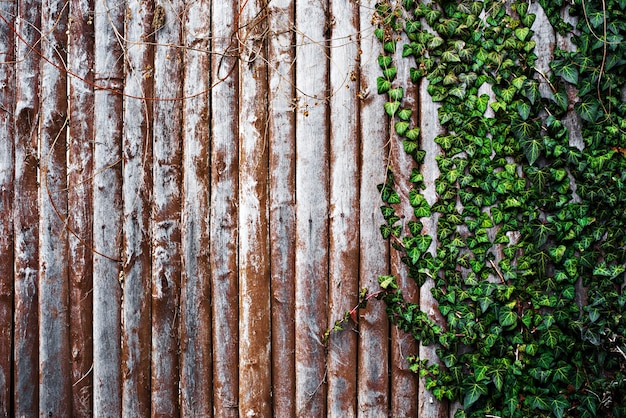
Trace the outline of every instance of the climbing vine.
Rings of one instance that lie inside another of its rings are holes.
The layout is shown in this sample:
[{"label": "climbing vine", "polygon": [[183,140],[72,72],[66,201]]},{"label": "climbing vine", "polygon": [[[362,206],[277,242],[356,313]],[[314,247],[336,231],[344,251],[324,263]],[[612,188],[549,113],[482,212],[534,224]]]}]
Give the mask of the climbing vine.
[{"label": "climbing vine", "polygon": [[[386,0],[376,5],[375,20],[379,25],[375,33],[382,46],[378,92],[388,97],[384,110],[416,166],[408,178],[399,177],[391,165],[385,184],[380,185],[384,222],[380,232],[401,254],[410,276],[420,285],[430,279],[443,323],[437,323],[416,305],[405,300],[394,276],[381,276],[379,298],[383,299],[392,322],[424,344],[436,344],[439,361],[410,357],[411,368],[426,380],[426,386],[440,400],[459,400],[462,406],[455,416],[562,417],[626,416],[626,292],[624,288],[626,257],[626,78],[626,0],[541,0],[539,5],[524,1],[438,1],[425,3],[409,0],[396,3]],[[421,134],[412,117],[414,111],[404,99],[406,89],[426,78],[431,99],[439,104],[439,120],[444,132],[435,138],[441,152],[436,158],[440,174],[435,183],[437,201],[431,206],[423,195],[425,184],[420,168],[425,158]],[[536,18],[530,7],[542,8],[556,32],[571,38],[576,50],[555,49],[549,72],[537,70],[532,26]],[[394,58],[410,60],[410,80],[399,79]],[[413,219],[402,219],[396,214],[405,197],[413,209]],[[436,235],[426,235],[421,220],[433,216],[437,219]],[[410,185],[408,196],[401,196],[396,190],[401,183]],[[575,17],[575,26],[563,19],[565,12]],[[436,255],[428,251],[435,240]]]}]

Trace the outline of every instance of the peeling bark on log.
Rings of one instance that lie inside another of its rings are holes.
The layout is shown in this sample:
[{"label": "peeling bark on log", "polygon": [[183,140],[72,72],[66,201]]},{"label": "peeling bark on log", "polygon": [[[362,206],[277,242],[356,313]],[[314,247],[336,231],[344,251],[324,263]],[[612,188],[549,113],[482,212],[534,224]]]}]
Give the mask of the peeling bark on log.
[{"label": "peeling bark on log", "polygon": [[40,415],[67,416],[71,414],[70,350],[69,343],[69,300],[67,255],[68,251],[68,232],[65,225],[67,217],[67,178],[65,141],[67,128],[66,74],[61,69],[66,61],[66,49],[67,11],[62,1],[48,0],[42,2],[42,16],[41,29],[44,36],[42,40],[42,54],[48,61],[42,65],[40,82],[41,94],[40,99],[41,115],[39,128],[41,165],[39,200],[40,207],[39,266],[39,410]]},{"label": "peeling bark on log", "polygon": [[268,162],[267,111],[267,58],[266,45],[267,15],[264,9],[264,0],[253,0],[246,3],[241,11],[239,27],[240,52],[239,67],[239,91],[245,92],[239,103],[239,335],[239,414],[246,417],[271,415],[271,365],[270,334],[271,330],[269,234],[268,215]]},{"label": "peeling bark on log", "polygon": [[234,20],[239,11],[236,5],[220,2],[213,2],[211,15],[221,17],[212,21],[212,50],[218,53],[212,63],[211,118],[212,135],[211,154],[211,219],[210,234],[212,246],[211,251],[211,275],[213,308],[212,325],[213,347],[214,415],[225,417],[238,417],[238,321],[239,317],[238,308],[237,228],[238,222],[237,206],[238,186],[237,168],[238,164],[238,148],[237,117],[234,110],[238,108],[238,79],[237,62],[238,44],[234,36],[238,23]]},{"label": "peeling bark on log", "polygon": [[151,409],[151,373],[150,369],[151,339],[151,254],[150,207],[152,183],[152,102],[141,98],[153,96],[153,48],[150,44],[153,40],[153,3],[136,0],[129,0],[127,4],[127,16],[125,30],[127,42],[124,109],[123,174],[123,272],[122,329],[121,333],[122,349],[122,416],[149,416]]},{"label": "peeling bark on log", "polygon": [[[367,288],[369,292],[376,292],[379,287],[377,277],[389,273],[389,246],[381,237],[379,226],[385,222],[380,211],[381,197],[376,185],[385,183],[385,170],[388,149],[385,145],[388,137],[388,124],[381,120],[381,109],[383,109],[384,97],[376,93],[376,78],[378,74],[377,58],[381,47],[375,37],[369,35],[373,30],[371,19],[371,12],[375,5],[375,0],[369,0],[360,5],[360,79],[358,97],[360,104],[360,117],[359,121],[361,144],[360,172],[361,177],[360,194],[360,253],[359,288]],[[389,401],[388,352],[389,326],[384,304],[373,300],[359,316],[358,377],[358,416],[366,418],[387,418]]]},{"label": "peeling bark on log", "polygon": [[184,97],[193,97],[183,101],[183,184],[182,233],[181,252],[182,256],[181,305],[180,365],[181,369],[181,416],[210,416],[212,412],[212,365],[210,275],[209,255],[211,247],[209,233],[210,153],[209,110],[208,93],[197,96],[199,91],[205,90],[210,83],[210,57],[208,52],[210,44],[210,1],[195,1],[187,7],[185,18],[185,45],[193,48],[185,51]]},{"label": "peeling bark on log", "polygon": [[121,144],[123,132],[123,99],[121,95],[124,80],[123,59],[123,50],[118,38],[123,35],[125,10],[119,3],[98,0],[95,4],[95,82],[97,86],[94,102],[94,141],[93,214],[93,242],[94,248],[93,271],[93,330],[94,352],[93,387],[94,416],[112,417],[121,415],[121,329],[121,264],[120,259],[122,220],[122,199]]},{"label": "peeling bark on log", "polygon": [[328,86],[327,78],[328,68],[328,48],[325,29],[329,28],[328,2],[314,3],[296,2],[296,84],[297,88],[296,131],[296,255],[295,299],[296,416],[321,417],[326,416],[326,350],[321,339],[328,325],[326,308],[328,301],[328,194],[329,190],[328,179],[329,137],[327,104]]},{"label": "peeling bark on log", "polygon": [[271,1],[268,6],[269,19],[268,56],[269,67],[268,80],[268,121],[270,202],[269,207],[270,221],[271,287],[272,293],[271,320],[273,416],[295,416],[295,336],[295,327],[293,311],[295,291],[295,118],[293,110],[293,100],[295,96],[293,63],[294,59],[294,39],[293,32],[294,4],[289,0]]},{"label": "peeling bark on log", "polygon": [[[152,356],[151,360],[152,386],[152,415],[165,417],[179,415],[179,358],[178,354],[181,265],[181,226],[181,203],[182,153],[181,149],[182,117],[182,106],[180,100],[165,100],[172,98],[182,98],[182,65],[183,51],[179,46],[183,38],[181,18],[183,11],[182,1],[175,0],[156,5],[153,27],[156,31],[155,40],[154,91],[157,99],[154,103],[153,150],[154,195],[152,229],[153,233],[152,274]],[[163,16],[164,21],[157,21],[157,16]]]},{"label": "peeling bark on log", "polygon": [[93,282],[92,269],[92,204],[93,147],[94,129],[93,122],[94,92],[92,88],[94,59],[93,25],[88,22],[93,18],[88,12],[94,8],[93,2],[89,0],[71,0],[70,11],[68,65],[69,71],[79,76],[70,78],[69,117],[68,206],[69,254],[68,258],[70,293],[70,337],[72,369],[72,417],[91,417],[93,413],[92,393],[93,383],[92,365],[93,361],[93,346],[92,323],[93,304],[92,295]]},{"label": "peeling bark on log", "polygon": [[[15,49],[13,32],[6,29],[0,33],[0,84],[2,88],[0,92],[0,341],[4,342],[0,347],[0,416],[9,416],[11,412],[12,384],[12,363],[13,321],[14,261],[13,254],[14,250],[13,233],[13,196],[14,154],[14,131],[13,108],[15,101]],[[16,8],[14,2],[2,2],[0,6],[0,13],[15,23],[15,16]]]},{"label": "peeling bark on log", "polygon": [[22,42],[16,42],[16,75],[14,158],[15,162],[13,216],[14,240],[14,328],[13,353],[14,357],[13,372],[13,410],[16,416],[33,415],[38,414],[38,380],[39,376],[38,349],[38,288],[37,281],[39,266],[39,216],[38,193],[38,140],[39,108],[39,59],[37,54],[31,51],[30,44],[38,51],[40,47],[37,43],[39,35],[36,28],[40,27],[41,5],[40,1],[22,0],[17,5],[19,19],[16,19],[15,28],[22,38]]},{"label": "peeling bark on log", "polygon": [[[353,280],[359,276],[359,177],[358,173],[360,136],[357,127],[359,122],[358,107],[358,33],[359,29],[358,6],[350,1],[331,1],[330,14],[336,22],[331,29],[330,54],[330,128],[330,177],[329,238],[329,267],[328,288],[329,308],[328,328],[344,316],[345,311],[358,304],[358,280]],[[342,333],[333,333],[328,340],[328,417],[356,416],[357,380],[357,334],[351,330],[352,324],[348,324]]]}]

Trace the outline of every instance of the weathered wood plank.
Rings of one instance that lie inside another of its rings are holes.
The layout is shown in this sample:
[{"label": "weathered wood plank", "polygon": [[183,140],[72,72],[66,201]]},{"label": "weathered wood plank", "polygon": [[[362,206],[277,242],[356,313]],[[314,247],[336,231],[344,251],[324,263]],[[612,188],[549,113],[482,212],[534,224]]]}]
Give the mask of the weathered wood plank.
[{"label": "weathered wood plank", "polygon": [[[391,415],[413,417],[419,416],[417,411],[418,391],[418,380],[415,374],[410,371],[407,356],[417,354],[419,347],[412,336],[394,327],[391,333]],[[402,144],[402,138],[397,135],[392,124],[390,128],[390,167],[399,180],[394,186],[396,191],[400,196],[402,204],[397,207],[396,214],[405,221],[414,218],[413,208],[410,206],[408,197],[411,186],[409,182],[403,180],[409,178],[415,163],[409,155],[405,153]],[[401,59],[401,41],[398,46],[394,60],[398,70],[397,80],[408,83],[404,86],[405,92],[403,106],[414,110],[412,123],[418,123],[417,110],[419,98],[417,88],[410,83],[409,69],[410,65],[409,60]],[[415,303],[419,303],[419,289],[413,279],[408,277],[408,270],[401,260],[401,254],[394,249],[391,253],[391,272],[395,276],[406,300]],[[406,228],[402,234],[409,234]]]},{"label": "weathered wood plank", "polygon": [[[13,247],[13,183],[14,167],[13,114],[15,86],[15,49],[13,32],[5,24],[5,28],[0,33],[0,90],[0,340],[4,342],[0,347],[0,416],[9,416],[11,411],[12,384],[13,311],[14,266]],[[11,26],[15,24],[16,8],[14,2],[2,2],[0,6],[0,14],[8,19]]]},{"label": "weathered wood plank", "polygon": [[188,48],[184,54],[184,96],[190,98],[183,101],[183,172],[182,233],[181,250],[183,267],[181,281],[181,333],[180,337],[181,391],[181,416],[212,416],[212,361],[211,328],[210,269],[209,256],[210,252],[209,221],[210,162],[209,101],[208,93],[197,95],[210,84],[210,66],[211,58],[208,51],[210,47],[210,1],[203,0],[190,3],[185,14],[185,44]]},{"label": "weathered wood plank", "polygon": [[265,0],[250,0],[241,6],[238,37],[240,46],[239,73],[239,91],[243,93],[239,102],[239,293],[239,416],[271,416],[271,367],[270,334],[271,330],[268,201],[268,167],[267,108],[267,75],[266,34],[267,26]]},{"label": "weathered wood plank", "polygon": [[69,98],[68,175],[68,205],[69,253],[68,257],[70,292],[70,340],[72,360],[72,417],[91,417],[93,412],[92,394],[93,382],[92,366],[93,360],[92,314],[93,310],[92,290],[93,286],[92,265],[92,204],[93,144],[94,133],[93,118],[94,95],[93,86],[94,47],[94,26],[90,22],[93,17],[88,12],[94,8],[93,0],[71,0],[70,7],[68,66],[69,71],[77,76],[69,79]]},{"label": "weathered wood plank", "polygon": [[[360,78],[359,91],[360,113],[359,125],[361,142],[360,170],[361,174],[360,199],[359,207],[360,215],[360,269],[359,286],[373,292],[379,290],[377,276],[387,274],[389,270],[389,246],[381,237],[379,226],[384,223],[380,208],[382,201],[376,186],[385,182],[387,155],[388,125],[383,117],[384,96],[377,94],[376,79],[379,75],[377,58],[381,50],[378,40],[373,36],[372,13],[376,0],[361,1],[360,14]],[[365,311],[361,312],[359,319],[358,374],[358,416],[367,418],[388,417],[389,393],[388,360],[389,347],[388,343],[389,329],[384,303],[372,300]]]},{"label": "weathered wood plank", "polygon": [[[426,153],[424,164],[420,167],[426,187],[423,194],[429,204],[433,205],[437,200],[435,188],[435,181],[439,174],[438,164],[435,157],[442,152],[439,147],[434,141],[435,137],[443,131],[438,118],[438,105],[432,101],[427,89],[429,81],[423,78],[419,86],[419,126],[421,130],[421,141],[420,146]],[[423,417],[441,418],[448,417],[448,407],[446,403],[438,402],[426,388],[424,379],[419,380],[419,403],[418,416]],[[429,279],[420,289],[420,297],[419,301],[421,310],[427,313],[428,317],[443,326],[445,322],[439,311],[437,303],[432,295],[431,290],[434,285],[433,280]],[[423,233],[433,237],[433,242],[429,251],[435,256],[437,241],[437,220],[435,216],[430,218],[422,220],[424,226]],[[428,346],[420,344],[419,351],[419,359],[427,359],[432,363],[439,362],[436,352],[437,346],[433,344]]]},{"label": "weathered wood plank", "polygon": [[[330,143],[329,274],[328,278],[329,326],[344,316],[344,312],[357,304],[359,267],[359,169],[358,95],[358,6],[349,0],[331,1],[330,14],[333,20],[327,24],[331,25],[330,56]],[[343,333],[333,333],[328,340],[328,417],[356,416],[357,382],[357,333],[347,328]]]},{"label": "weathered wood plank", "polygon": [[17,3],[18,15],[15,24],[16,31],[22,36],[22,42],[16,42],[16,76],[14,158],[15,157],[13,222],[14,230],[14,329],[13,352],[14,356],[13,387],[13,408],[16,416],[34,415],[38,413],[38,382],[39,373],[38,364],[38,291],[37,281],[39,266],[39,251],[38,247],[39,227],[38,182],[38,138],[37,133],[39,114],[39,55],[30,50],[31,46],[38,52],[40,48],[38,28],[40,24],[41,10],[41,1],[22,0]]},{"label": "weathered wood plank", "polygon": [[184,4],[179,0],[156,3],[152,29],[156,31],[155,39],[154,90],[157,99],[154,103],[153,150],[154,195],[152,229],[152,352],[151,357],[152,393],[152,416],[177,416],[179,412],[179,358],[178,353],[181,264],[180,248],[181,244],[181,203],[182,153],[181,149],[182,105],[180,101],[167,99],[182,98],[182,65],[183,51],[179,46],[183,37],[181,19]]},{"label": "weathered wood plank", "polygon": [[95,416],[108,417],[119,416],[121,412],[121,330],[121,291],[120,284],[121,272],[120,251],[121,247],[122,209],[121,145],[123,132],[123,99],[121,95],[124,80],[123,51],[118,38],[123,34],[125,9],[118,3],[98,0],[95,4],[95,73],[94,80],[97,85],[94,100],[94,165],[93,188],[93,317],[94,367],[93,410]]},{"label": "weathered wood plank", "polygon": [[235,20],[238,13],[236,2],[212,2],[212,16],[219,16],[219,19],[212,19],[212,50],[216,54],[212,64],[211,119],[212,134],[211,155],[211,219],[210,234],[212,246],[211,251],[211,273],[213,314],[212,319],[213,349],[214,415],[226,417],[238,417],[238,318],[238,285],[237,240],[238,211],[237,207],[238,185],[237,169],[238,159],[237,109],[238,105],[238,74],[236,57],[238,50],[235,33],[237,24]]},{"label": "weathered wood plank", "polygon": [[39,273],[39,411],[40,415],[67,416],[71,415],[71,387],[69,335],[69,300],[67,256],[68,252],[68,233],[64,223],[67,217],[67,176],[66,161],[67,103],[66,94],[67,82],[65,72],[61,70],[65,62],[67,19],[67,12],[64,1],[47,0],[42,2],[41,33],[46,34],[42,39],[41,50],[47,62],[42,65],[40,82],[41,94],[40,99],[41,115],[39,123],[41,167],[39,200],[40,204]]},{"label": "weathered wood plank", "polygon": [[330,21],[327,1],[317,2],[297,2],[295,7],[296,25],[296,87],[297,91],[296,134],[296,211],[295,306],[296,416],[321,417],[326,415],[326,361],[325,348],[321,338],[328,325],[326,308],[328,301],[328,231],[329,187],[328,183],[329,135],[327,102],[328,96],[328,48],[326,36]]},{"label": "weathered wood plank", "polygon": [[291,0],[279,0],[268,3],[268,60],[269,64],[268,83],[268,128],[269,138],[270,236],[272,308],[272,370],[273,392],[273,416],[295,416],[295,330],[293,314],[295,287],[295,116],[293,111],[294,87],[294,34],[293,30],[294,4]]},{"label": "weathered wood plank", "polygon": [[141,98],[153,96],[153,47],[149,44],[154,40],[152,27],[153,13],[153,3],[136,0],[129,0],[126,5],[127,15],[125,26],[126,49],[126,69],[124,89],[123,178],[122,194],[123,198],[123,274],[122,327],[121,331],[122,347],[122,416],[149,416],[151,408],[150,396],[151,310],[151,259],[150,204],[152,185],[152,102]]}]

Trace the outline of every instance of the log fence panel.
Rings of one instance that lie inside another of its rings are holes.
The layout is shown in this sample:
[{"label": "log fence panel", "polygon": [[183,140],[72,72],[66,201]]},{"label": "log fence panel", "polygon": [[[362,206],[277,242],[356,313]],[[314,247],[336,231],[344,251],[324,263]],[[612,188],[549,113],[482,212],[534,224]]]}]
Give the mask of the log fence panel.
[{"label": "log fence panel", "polygon": [[[0,3],[0,253],[0,338],[11,343],[0,346],[0,416],[105,416],[450,417],[455,409],[436,402],[407,364],[408,354],[435,359],[434,347],[419,347],[410,336],[390,326],[383,303],[372,299],[326,341],[323,334],[358,303],[359,289],[378,290],[378,275],[395,274],[406,298],[419,304],[432,318],[439,319],[428,281],[420,290],[409,276],[399,256],[380,235],[382,200],[377,185],[385,182],[388,166],[399,176],[408,176],[415,166],[382,109],[386,98],[377,94],[379,42],[375,39],[374,0],[281,0],[199,1],[23,0]],[[437,110],[423,84],[405,87],[407,104],[413,108],[412,123],[421,128],[426,160],[422,167],[429,204],[435,201]],[[566,40],[535,27],[548,49]],[[423,219],[426,233],[436,238],[436,219]],[[409,65],[398,59],[398,79],[408,79]],[[411,206],[398,207],[398,215],[413,216]],[[407,202],[408,188],[398,186],[396,190]]]}]

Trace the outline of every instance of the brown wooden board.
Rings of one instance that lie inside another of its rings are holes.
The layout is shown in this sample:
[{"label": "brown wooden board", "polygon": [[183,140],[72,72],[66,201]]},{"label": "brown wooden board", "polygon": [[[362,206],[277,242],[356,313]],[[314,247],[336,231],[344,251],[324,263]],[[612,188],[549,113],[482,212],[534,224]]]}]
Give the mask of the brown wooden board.
[{"label": "brown wooden board", "polygon": [[68,256],[70,295],[70,338],[72,369],[71,373],[72,389],[72,417],[90,417],[93,413],[92,391],[93,385],[93,348],[92,325],[93,302],[92,298],[93,280],[92,271],[93,267],[92,212],[92,194],[94,119],[93,111],[94,101],[93,72],[89,70],[94,67],[94,25],[90,23],[93,18],[88,11],[94,8],[93,2],[88,0],[71,0],[70,7],[68,70],[72,75],[69,79],[68,192],[68,210],[69,252]]},{"label": "brown wooden board", "polygon": [[210,161],[209,100],[208,87],[210,83],[210,1],[195,1],[188,5],[184,16],[185,38],[184,64],[183,107],[183,150],[181,242],[182,267],[180,308],[181,314],[180,357],[181,416],[210,416],[213,408],[212,382],[211,310],[210,287],[210,267],[209,258],[211,246],[209,232]]},{"label": "brown wooden board", "polygon": [[267,23],[263,0],[250,0],[241,5],[238,37],[240,49],[239,66],[239,91],[246,92],[239,100],[239,135],[239,303],[239,416],[271,416],[271,355],[270,346],[271,338],[270,279],[268,202],[268,181],[267,78],[266,39]]},{"label": "brown wooden board", "polygon": [[[388,124],[381,116],[385,97],[376,93],[376,78],[380,75],[377,60],[380,50],[379,42],[373,35],[373,30],[371,12],[375,5],[376,0],[369,0],[361,3],[360,11],[360,82],[357,96],[360,107],[359,127],[361,140],[360,171],[361,180],[359,209],[360,221],[360,257],[359,288],[366,288],[371,294],[379,289],[378,276],[389,274],[389,245],[381,238],[380,225],[385,223],[379,207],[383,205],[380,194],[376,186],[384,183],[388,152]],[[358,417],[387,417],[389,401],[389,379],[388,375],[389,359],[389,326],[383,303],[374,299],[368,303],[367,309],[359,313],[358,380],[357,398],[358,402]]]},{"label": "brown wooden board", "polygon": [[[329,106],[330,122],[329,227],[328,327],[344,317],[345,312],[357,304],[359,265],[359,193],[360,179],[358,167],[359,163],[360,138],[358,128],[359,119],[358,106],[358,50],[358,5],[349,1],[332,1],[328,12],[333,20],[327,23],[330,27],[330,91]],[[355,324],[347,323],[343,332],[332,333],[328,341],[328,409],[327,416],[332,417],[356,416],[357,391],[357,334],[353,328]]]},{"label": "brown wooden board", "polygon": [[294,84],[294,34],[292,30],[293,25],[294,3],[289,0],[277,0],[268,4],[268,110],[269,176],[270,255],[271,281],[272,341],[272,372],[273,416],[295,416],[295,343],[294,302],[295,280],[295,117],[293,109],[295,93]]},{"label": "brown wooden board", "polygon": [[183,34],[182,21],[183,1],[170,1],[155,5],[154,17],[152,27],[155,32],[154,81],[153,154],[152,261],[152,343],[151,376],[152,416],[175,416],[179,414],[179,342],[181,259],[181,214],[182,148],[181,144],[182,124],[182,70],[183,50],[180,46]]},{"label": "brown wooden board", "polygon": [[39,410],[38,380],[39,374],[38,355],[39,351],[38,328],[39,213],[38,190],[38,171],[39,165],[37,132],[39,115],[39,63],[40,43],[38,43],[41,12],[41,2],[37,1],[21,0],[17,5],[19,19],[15,20],[15,28],[20,37],[15,45],[16,55],[16,68],[14,154],[15,167],[14,178],[13,226],[14,232],[14,272],[13,387],[13,410],[16,416],[37,414]]},{"label": "brown wooden board", "polygon": [[297,2],[295,13],[296,48],[295,65],[296,89],[296,142],[295,189],[296,193],[295,311],[296,416],[319,417],[326,416],[326,352],[322,337],[328,326],[327,310],[328,296],[328,232],[329,190],[328,165],[329,161],[328,94],[328,52],[327,38],[329,27],[328,2],[316,3]]},{"label": "brown wooden board", "polygon": [[212,20],[212,49],[215,58],[212,62],[211,78],[212,82],[211,97],[211,128],[212,132],[211,153],[211,216],[210,235],[212,247],[210,256],[211,270],[213,365],[214,415],[226,417],[238,417],[239,382],[238,375],[238,318],[238,267],[237,260],[238,214],[237,203],[238,193],[238,128],[236,110],[238,106],[238,67],[237,58],[239,46],[236,37],[237,20],[239,10],[236,4],[221,2],[212,2],[211,16],[221,16]]},{"label": "brown wooden board", "polygon": [[67,117],[67,79],[63,66],[66,60],[66,49],[67,12],[64,1],[50,0],[42,2],[41,33],[45,34],[41,41],[41,52],[46,61],[40,68],[40,107],[39,130],[40,176],[39,203],[40,207],[39,264],[39,409],[41,415],[70,416],[72,407],[71,396],[69,330],[69,298],[67,257],[68,253],[68,232],[65,226],[67,215],[67,156],[66,151]]},{"label": "brown wooden board", "polygon": [[[0,34],[0,83],[3,87],[0,91],[0,341],[4,342],[0,347],[0,416],[9,416],[11,411],[12,385],[12,363],[13,315],[14,264],[13,253],[14,248],[13,237],[13,208],[14,144],[13,137],[14,133],[13,108],[15,101],[15,38],[13,32],[5,29]],[[16,9],[14,2],[2,2],[0,6],[0,14],[10,20],[10,24],[14,25]]]},{"label": "brown wooden board", "polygon": [[127,41],[126,67],[124,91],[123,178],[123,239],[122,250],[123,272],[122,328],[121,332],[122,350],[122,416],[149,416],[151,408],[150,392],[151,388],[150,369],[151,337],[151,238],[150,223],[152,187],[152,106],[154,70],[153,53],[153,4],[138,0],[129,0],[126,6],[125,37]]},{"label": "brown wooden board", "polygon": [[93,206],[93,339],[94,343],[93,358],[93,410],[94,416],[117,416],[121,414],[121,388],[122,384],[121,365],[121,291],[122,197],[122,176],[121,149],[123,130],[123,100],[122,93],[124,77],[123,47],[118,39],[123,35],[125,10],[97,0],[93,23],[95,30],[95,50],[94,143]]}]

